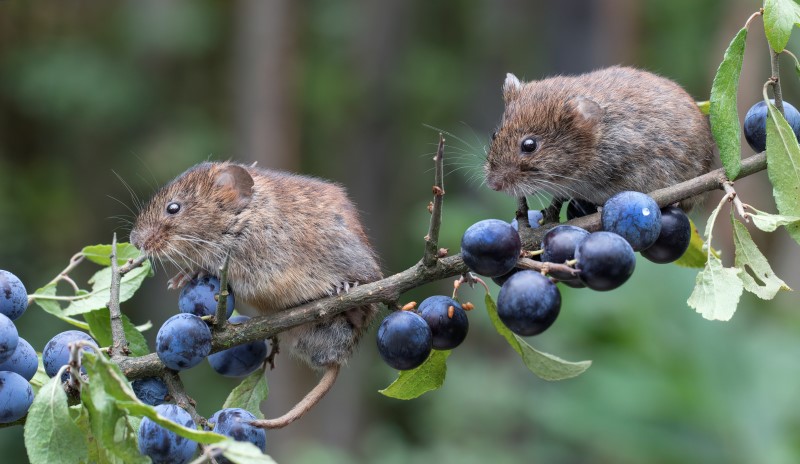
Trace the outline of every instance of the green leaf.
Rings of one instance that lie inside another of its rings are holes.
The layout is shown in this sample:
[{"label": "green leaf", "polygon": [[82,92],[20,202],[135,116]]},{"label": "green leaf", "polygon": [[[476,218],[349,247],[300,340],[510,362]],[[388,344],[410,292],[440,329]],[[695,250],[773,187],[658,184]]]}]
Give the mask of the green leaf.
[{"label": "green leaf", "polygon": [[728,179],[733,180],[738,176],[741,166],[740,125],[737,108],[737,94],[747,33],[747,29],[742,28],[733,39],[726,51],[712,83],[709,114],[712,133],[719,149],[722,162]]},{"label": "green leaf", "polygon": [[746,227],[731,214],[731,221],[733,225],[733,236],[735,248],[735,266],[741,271],[739,275],[746,290],[765,300],[770,300],[781,290],[792,291],[772,270],[767,260],[754,243]]},{"label": "green leaf", "polygon": [[150,463],[149,459],[139,453],[137,445],[137,434],[131,423],[127,419],[127,412],[120,407],[120,403],[114,393],[115,385],[109,378],[104,363],[99,361],[105,357],[92,352],[85,352],[81,359],[90,380],[81,386],[81,400],[88,412],[92,435],[97,443],[101,461],[124,464],[133,463]]},{"label": "green leaf", "polygon": [[710,101],[698,101],[700,102],[696,102],[696,104],[701,112],[701,113],[705,115],[709,115],[710,109]]},{"label": "green leaf", "polygon": [[50,378],[45,372],[42,359],[41,353],[37,354],[38,361],[38,365],[37,370],[30,382],[31,385],[35,394],[47,383],[49,382]]},{"label": "green leaf", "polygon": [[684,267],[695,268],[703,268],[707,260],[707,253],[705,249],[703,239],[698,232],[696,226],[690,218],[691,236],[689,246],[686,251],[674,264]]},{"label": "green leaf", "polygon": [[37,289],[34,294],[34,302],[46,312],[70,324],[83,330],[89,330],[88,324],[65,315],[58,301],[47,299],[47,297],[51,297],[56,295],[56,283]]},{"label": "green leaf", "polygon": [[[110,312],[108,308],[104,308],[87,313],[83,315],[89,325],[89,329],[92,335],[100,346],[110,346],[113,342],[110,319]],[[149,351],[146,340],[139,330],[134,326],[125,314],[121,314],[125,336],[132,356],[143,356],[149,353]]]},{"label": "green leaf", "polygon": [[416,398],[429,391],[435,390],[441,387],[445,381],[447,367],[446,360],[452,352],[449,350],[432,350],[430,355],[423,364],[414,369],[404,371],[400,371],[398,378],[386,388],[378,391],[383,395],[398,399],[407,400]]},{"label": "green leaf", "polygon": [[67,398],[60,380],[60,376],[51,379],[41,387],[32,404],[28,413],[24,430],[24,440],[29,459],[32,464],[47,464],[84,462],[88,460],[88,451],[83,433],[73,420],[70,414]]},{"label": "green leaf", "polygon": [[[95,245],[84,247],[81,253],[86,259],[102,266],[110,266],[111,245]],[[119,265],[125,265],[129,259],[134,259],[139,257],[140,253],[132,244],[123,242],[117,244],[117,261]]]},{"label": "green leaf", "polygon": [[[791,216],[800,216],[800,147],[791,127],[780,112],[772,103],[768,102],[769,117],[767,119],[767,137],[766,144],[768,177],[773,186],[773,193],[778,210],[782,215]],[[786,225],[786,230],[794,240],[800,243],[800,224]]]},{"label": "green leaf", "polygon": [[102,388],[106,395],[114,400],[115,404],[121,409],[132,415],[147,417],[165,428],[182,436],[203,444],[217,443],[225,440],[227,438],[219,434],[187,428],[173,422],[157,414],[154,408],[139,401],[125,377],[117,365],[101,355],[88,352],[83,355],[84,363],[92,385],[102,384]]},{"label": "green leaf", "polygon": [[800,6],[794,0],[765,0],[764,5],[764,26],[767,39],[772,49],[779,53],[783,51],[789,40],[794,25],[800,25]]},{"label": "green leaf", "polygon": [[[111,268],[107,267],[97,272],[89,281],[92,286],[92,290],[81,298],[73,300],[70,304],[64,311],[64,315],[71,316],[85,313],[106,307],[110,299]],[[120,293],[120,302],[126,301],[132,297],[136,291],[141,285],[144,279],[150,275],[151,269],[150,261],[145,261],[141,266],[134,269],[127,273],[121,280]]]},{"label": "green leaf", "polygon": [[772,232],[781,226],[794,226],[800,224],[800,217],[796,216],[787,216],[767,213],[748,207],[754,211],[748,214],[748,216],[756,227],[765,232]]},{"label": "green leaf", "polygon": [[542,379],[552,381],[567,379],[578,376],[591,366],[591,361],[570,362],[550,354],[536,350],[520,337],[513,333],[503,324],[498,315],[496,305],[491,296],[487,294],[485,298],[485,302],[490,319],[497,332],[503,336],[511,346],[522,358],[529,370]]},{"label": "green leaf", "polygon": [[266,365],[258,369],[243,379],[238,386],[233,389],[223,404],[223,409],[228,408],[241,408],[247,410],[260,419],[264,418],[259,405],[268,398],[268,387],[265,373],[266,371]]},{"label": "green leaf", "polygon": [[256,446],[251,443],[232,440],[226,440],[226,441],[210,445],[209,454],[217,456],[219,452],[232,462],[236,464],[276,464],[276,462],[269,456],[261,452]]}]

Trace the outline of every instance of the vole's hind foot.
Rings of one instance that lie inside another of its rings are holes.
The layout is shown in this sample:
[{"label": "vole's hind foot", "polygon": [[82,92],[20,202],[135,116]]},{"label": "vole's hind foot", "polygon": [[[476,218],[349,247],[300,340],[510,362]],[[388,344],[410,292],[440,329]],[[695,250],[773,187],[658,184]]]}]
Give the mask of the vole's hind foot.
[{"label": "vole's hind foot", "polygon": [[336,286],[333,291],[331,295],[339,295],[343,293],[348,293],[350,289],[358,286],[359,284],[357,281],[353,282],[349,282],[345,281]]},{"label": "vole's hind foot", "polygon": [[180,289],[194,279],[199,279],[205,276],[206,272],[203,270],[195,272],[189,269],[185,269],[176,274],[176,275],[167,282],[168,286],[166,287],[171,290],[176,289]]},{"label": "vole's hind foot", "polygon": [[268,429],[281,428],[288,425],[301,417],[318,403],[331,388],[335,382],[340,369],[340,365],[335,364],[328,366],[318,384],[299,402],[287,413],[275,419],[268,419],[253,421],[250,424],[257,427]]}]

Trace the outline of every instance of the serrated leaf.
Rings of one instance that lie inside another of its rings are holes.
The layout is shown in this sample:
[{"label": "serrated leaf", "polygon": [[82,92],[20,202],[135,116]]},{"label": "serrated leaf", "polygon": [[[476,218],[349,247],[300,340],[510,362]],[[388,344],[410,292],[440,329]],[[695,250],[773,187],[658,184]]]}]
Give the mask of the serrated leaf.
[{"label": "serrated leaf", "polygon": [[383,395],[398,399],[407,400],[416,398],[429,391],[435,390],[441,387],[445,381],[447,367],[446,360],[451,353],[451,350],[432,350],[430,355],[423,364],[414,369],[404,371],[400,371],[398,378],[386,388],[378,391]]},{"label": "serrated leaf", "polygon": [[696,104],[701,112],[701,113],[705,115],[709,115],[710,109],[710,101],[697,101]]},{"label": "serrated leaf", "polygon": [[[110,258],[112,245],[93,245],[84,247],[81,253],[86,259],[102,266],[110,266],[111,262]],[[130,259],[134,259],[139,257],[140,251],[131,244],[124,242],[117,244],[117,261],[119,265],[124,265]]]},{"label": "serrated leaf", "polygon": [[731,219],[733,226],[733,236],[735,248],[735,265],[740,271],[739,276],[743,283],[744,289],[765,300],[771,300],[781,290],[792,291],[772,270],[767,260],[757,247],[745,226],[731,215]]},{"label": "serrated leaf", "polygon": [[113,399],[118,407],[130,414],[149,418],[163,427],[191,440],[204,444],[216,443],[224,441],[226,437],[216,433],[187,428],[173,422],[158,414],[154,408],[141,402],[135,395],[130,385],[117,365],[101,355],[97,355],[91,352],[86,352],[83,356],[87,373],[93,384],[102,383],[105,394]]},{"label": "serrated leaf", "polygon": [[229,460],[236,464],[276,464],[276,462],[269,456],[261,452],[253,443],[230,440],[226,441],[214,444],[209,446],[208,454],[216,456],[220,453]]},{"label": "serrated leaf", "polygon": [[37,289],[34,294],[34,302],[46,312],[70,324],[83,330],[89,330],[88,324],[65,315],[58,301],[47,299],[47,297],[51,297],[56,295],[56,284],[51,284],[44,287]]},{"label": "serrated leaf", "polygon": [[258,369],[243,379],[238,386],[233,389],[223,404],[223,409],[228,408],[241,408],[246,410],[262,420],[264,417],[259,405],[268,398],[268,387],[266,377],[266,365]]},{"label": "serrated leaf", "polygon": [[511,346],[522,358],[529,370],[542,379],[551,381],[562,380],[578,376],[589,368],[592,362],[588,360],[576,362],[567,361],[550,354],[536,350],[520,337],[513,333],[503,324],[498,315],[496,305],[491,296],[487,294],[485,298],[485,302],[490,319],[497,332],[505,338]]},{"label": "serrated leaf", "polygon": [[691,236],[689,246],[686,251],[674,264],[684,267],[695,268],[703,268],[707,260],[707,253],[704,247],[704,242],[698,231],[694,222],[690,219]]},{"label": "serrated leaf", "polygon": [[34,400],[28,413],[24,430],[24,440],[29,459],[32,464],[78,463],[87,461],[89,456],[83,433],[73,420],[70,414],[67,398],[60,380],[60,376],[51,379],[41,387]]},{"label": "serrated leaf", "polygon": [[[108,308],[103,308],[98,310],[83,314],[83,316],[88,324],[91,334],[100,346],[110,346],[113,342],[110,319],[110,312]],[[143,356],[149,353],[147,343],[143,335],[131,322],[125,314],[121,314],[125,336],[128,343],[128,347],[132,356]]]},{"label": "serrated leaf", "polygon": [[800,25],[800,6],[794,0],[765,0],[764,5],[764,27],[767,38],[772,49],[779,53],[783,51],[789,40],[794,25]]},{"label": "serrated leaf", "polygon": [[[79,299],[73,300],[70,304],[63,312],[64,315],[71,316],[85,313],[106,307],[110,299],[111,269],[112,268],[108,267],[96,272],[89,282],[92,286],[91,291]],[[124,302],[131,298],[141,285],[144,279],[150,275],[151,269],[150,261],[145,261],[141,266],[134,269],[129,272],[121,279],[120,292],[120,302]]]},{"label": "serrated leaf", "polygon": [[788,216],[766,213],[752,208],[753,212],[748,214],[748,216],[756,227],[765,232],[772,232],[781,226],[792,226],[800,224],[800,217],[796,216]]},{"label": "serrated leaf", "polygon": [[[771,102],[768,102],[769,115],[766,126],[767,130],[766,150],[767,154],[767,167],[769,179],[773,186],[773,193],[778,210],[782,215],[791,216],[800,216],[800,147],[792,129],[784,117]],[[794,240],[800,243],[800,224],[786,225],[786,230]]]},{"label": "serrated leaf", "polygon": [[712,133],[719,149],[721,160],[728,179],[733,180],[738,176],[741,166],[740,125],[737,108],[737,94],[747,33],[747,28],[742,28],[733,39],[726,51],[712,83],[709,114]]}]

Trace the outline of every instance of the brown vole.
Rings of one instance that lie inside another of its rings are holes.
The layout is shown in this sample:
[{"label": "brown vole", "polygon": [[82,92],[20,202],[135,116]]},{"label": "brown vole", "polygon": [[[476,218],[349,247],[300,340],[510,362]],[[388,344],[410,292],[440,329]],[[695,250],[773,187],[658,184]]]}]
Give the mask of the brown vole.
[{"label": "brown vole", "polygon": [[[229,282],[238,300],[251,304],[263,314],[278,311],[346,290],[351,286],[380,279],[382,274],[354,207],[340,186],[314,178],[225,162],[200,164],[189,169],[157,192],[139,214],[130,236],[131,242],[150,257],[173,263],[186,271],[185,275],[218,269],[230,251]],[[282,335],[293,353],[314,368],[326,371],[321,381],[295,408],[279,419],[258,422],[268,428],[285,426],[311,408],[332,386],[341,364],[347,360],[377,310],[375,304],[352,309],[327,319],[300,326]]]},{"label": "brown vole", "polygon": [[[501,125],[493,135],[485,167],[487,185],[491,188],[518,197],[544,191],[556,199],[578,198],[601,206],[612,194],[626,190],[648,192],[690,179],[708,171],[712,160],[714,144],[707,119],[699,110],[694,100],[676,83],[648,72],[626,67],[612,67],[577,76],[560,76],[524,83],[511,74],[507,75],[503,88],[505,107]],[[689,208],[696,201],[691,199],[681,205]]]}]

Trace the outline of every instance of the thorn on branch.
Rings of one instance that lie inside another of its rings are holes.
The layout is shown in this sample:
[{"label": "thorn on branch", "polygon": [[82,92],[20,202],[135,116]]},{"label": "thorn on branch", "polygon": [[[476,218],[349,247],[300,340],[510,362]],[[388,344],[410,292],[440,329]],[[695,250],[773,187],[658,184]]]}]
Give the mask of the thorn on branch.
[{"label": "thorn on branch", "polygon": [[214,325],[215,329],[220,330],[224,328],[227,322],[227,298],[229,294],[228,287],[228,272],[230,260],[230,252],[228,252],[222,266],[218,268],[219,273],[220,289],[218,295],[216,312],[214,320]]},{"label": "thorn on branch", "polygon": [[117,233],[113,234],[110,259],[111,265],[110,299],[107,305],[109,311],[112,336],[112,344],[110,348],[110,355],[112,359],[117,359],[121,357],[130,355],[130,351],[128,347],[128,342],[125,335],[120,305],[120,290],[122,277],[123,273],[119,266],[117,258]]},{"label": "thorn on branch", "polygon": [[434,197],[432,202],[428,205],[431,216],[429,230],[425,238],[425,247],[422,262],[428,268],[435,266],[438,260],[438,243],[441,221],[443,197],[445,193],[443,183],[443,166],[444,144],[445,140],[440,132],[436,156],[433,158],[435,166],[435,174],[433,190]]}]

